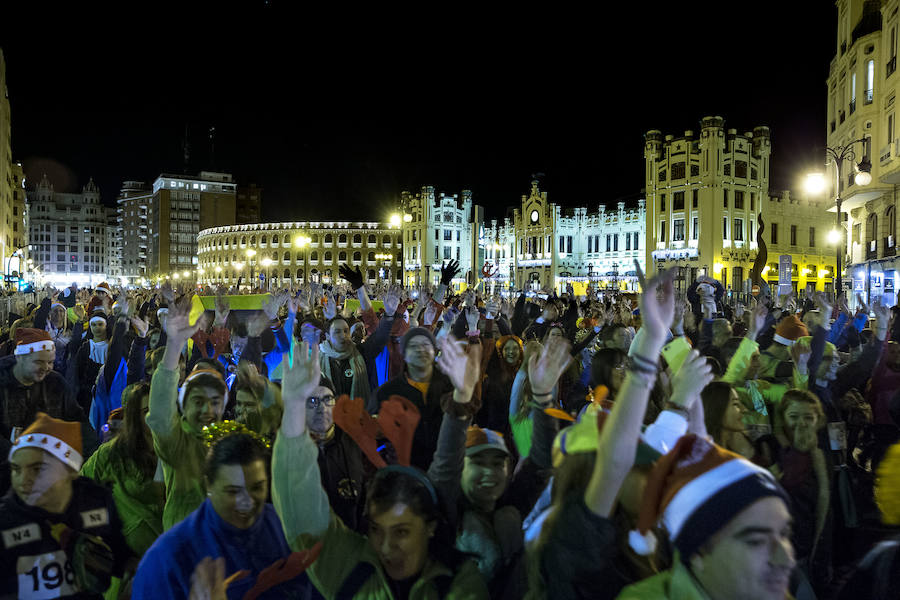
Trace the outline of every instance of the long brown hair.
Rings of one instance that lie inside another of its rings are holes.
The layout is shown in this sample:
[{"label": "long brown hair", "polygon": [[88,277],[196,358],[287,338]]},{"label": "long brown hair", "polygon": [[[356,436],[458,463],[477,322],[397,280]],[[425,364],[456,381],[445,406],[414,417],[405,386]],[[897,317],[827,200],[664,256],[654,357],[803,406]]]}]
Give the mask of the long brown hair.
[{"label": "long brown hair", "polygon": [[129,466],[138,471],[144,479],[151,479],[155,474],[157,463],[156,456],[152,444],[145,432],[146,425],[145,416],[142,405],[144,398],[150,394],[150,384],[146,382],[138,382],[127,386],[122,392],[122,401],[124,409],[123,423],[120,431],[111,443],[118,452],[112,453],[127,467]]}]

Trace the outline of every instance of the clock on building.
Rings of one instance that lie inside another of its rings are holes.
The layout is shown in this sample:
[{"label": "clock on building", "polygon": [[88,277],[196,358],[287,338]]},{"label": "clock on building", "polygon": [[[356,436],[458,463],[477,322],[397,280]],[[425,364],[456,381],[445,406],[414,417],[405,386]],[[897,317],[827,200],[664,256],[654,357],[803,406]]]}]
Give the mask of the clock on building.
[{"label": "clock on building", "polygon": [[537,223],[539,218],[539,214],[537,210],[532,210],[532,211],[530,215],[531,223]]}]

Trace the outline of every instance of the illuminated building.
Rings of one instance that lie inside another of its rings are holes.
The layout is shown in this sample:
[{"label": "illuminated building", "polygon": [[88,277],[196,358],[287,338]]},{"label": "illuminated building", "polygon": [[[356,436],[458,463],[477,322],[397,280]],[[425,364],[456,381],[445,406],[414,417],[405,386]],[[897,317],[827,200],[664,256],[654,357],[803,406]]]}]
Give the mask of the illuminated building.
[{"label": "illuminated building", "polygon": [[602,289],[634,289],[637,282],[634,259],[644,266],[644,251],[645,208],[643,199],[639,199],[636,206],[626,208],[626,202],[618,202],[615,210],[609,210],[601,204],[596,212],[589,213],[587,208],[562,209],[559,205],[549,202],[547,192],[540,190],[538,181],[532,181],[530,193],[522,196],[520,205],[501,224],[495,220],[483,229],[480,242],[485,251],[485,259],[496,273],[493,279],[506,288],[551,288],[562,292],[570,282],[578,294],[582,294],[587,284],[592,283]]},{"label": "illuminated building", "polygon": [[[841,182],[836,182],[836,170],[833,162],[827,166],[825,180],[828,185],[825,195],[833,221],[829,229],[834,229],[836,185],[840,191],[846,240],[844,286],[853,307],[857,293],[867,300],[883,295],[889,305],[895,304],[900,262],[897,258],[896,188],[900,181],[900,138],[896,97],[900,88],[900,76],[897,72],[897,51],[900,1],[892,0],[877,3],[854,0],[838,0],[837,5],[838,19],[836,53],[830,64],[826,93],[827,97],[826,139],[829,147],[842,146],[863,138],[867,142],[853,144],[855,155],[853,162],[844,162]],[[871,163],[871,183],[864,186],[857,182],[858,173],[853,166],[865,158]]]},{"label": "illuminated building", "polygon": [[13,231],[13,225],[21,220],[21,214],[13,216],[14,194],[14,189],[17,185],[14,181],[14,173],[16,166],[12,159],[11,142],[11,115],[6,78],[6,63],[1,49],[0,52],[0,257],[5,267],[9,256],[19,247],[14,241],[15,237],[24,238],[21,231],[17,232]]},{"label": "illuminated building", "polygon": [[152,195],[147,202],[147,251],[145,272],[148,278],[175,272],[194,271],[198,265],[197,243],[198,233],[203,229],[234,224],[236,212],[236,187],[231,174],[204,171],[196,176],[161,174],[152,184]]},{"label": "illuminated building", "polygon": [[56,192],[45,174],[33,190],[26,191],[26,213],[28,241],[31,247],[30,258],[38,265],[42,265],[41,272],[42,281],[58,287],[65,287],[75,282],[82,286],[93,286],[106,279],[107,213],[101,202],[99,189],[92,179],[83,187],[81,193],[70,193]]},{"label": "illuminated building", "polygon": [[768,196],[770,141],[768,127],[756,127],[753,132],[739,135],[735,129],[726,129],[722,117],[702,118],[699,138],[691,130],[677,138],[654,129],[645,134],[646,243],[646,263],[651,273],[674,266],[679,267],[676,286],[684,290],[700,275],[708,275],[720,280],[727,289],[749,292],[748,277],[757,253],[756,230],[757,218]]},{"label": "illuminated building", "polygon": [[148,209],[153,199],[153,193],[150,187],[143,182],[137,181],[124,181],[117,200],[117,225],[120,229],[121,239],[121,246],[119,254],[121,269],[120,277],[125,279],[128,284],[142,284],[147,275],[148,237]]},{"label": "illuminated building", "polygon": [[[340,281],[339,266],[346,263],[352,267],[359,267],[367,283],[373,284],[379,281],[398,283],[402,282],[400,230],[386,223],[370,222],[333,222],[299,222],[246,224],[217,227],[201,230],[198,237],[198,265],[191,277],[196,277],[199,283],[233,285],[242,277],[242,285],[252,281],[254,286],[286,287],[312,281],[331,285]],[[185,273],[179,272],[179,278],[183,278]]]},{"label": "illuminated building", "polygon": [[451,260],[458,260],[460,270],[457,278],[452,282],[454,290],[475,283],[481,276],[481,264],[477,259],[476,246],[481,208],[473,204],[471,191],[463,190],[461,195],[435,194],[434,186],[423,186],[418,194],[402,192],[396,226],[402,230],[404,284],[414,286],[427,283],[433,286],[439,284],[441,266]]}]

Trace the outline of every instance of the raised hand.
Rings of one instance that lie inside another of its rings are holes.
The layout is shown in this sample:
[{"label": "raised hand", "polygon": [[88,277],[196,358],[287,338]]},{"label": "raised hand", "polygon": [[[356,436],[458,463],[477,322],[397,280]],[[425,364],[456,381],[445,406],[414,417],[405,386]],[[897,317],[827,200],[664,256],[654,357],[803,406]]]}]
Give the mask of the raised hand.
[{"label": "raised hand", "polygon": [[348,282],[351,286],[353,291],[355,292],[364,285],[364,278],[358,265],[355,269],[351,269],[349,265],[344,264],[339,267],[340,276]]},{"label": "raised hand", "polygon": [[282,382],[282,397],[284,409],[281,432],[290,437],[294,437],[304,434],[306,429],[306,400],[314,394],[321,378],[321,369],[319,361],[319,350],[317,345],[311,345],[307,342],[295,343],[292,353],[285,353],[282,362],[283,375]]},{"label": "raised hand", "polygon": [[138,317],[132,317],[130,321],[132,325],[135,329],[137,333],[140,338],[144,338],[147,336],[149,328],[149,324],[147,321],[143,320]]},{"label": "raised hand", "polygon": [[559,378],[569,365],[572,359],[570,354],[571,344],[563,337],[550,337],[548,342],[543,346],[541,354],[531,354],[528,363],[528,376],[534,396],[545,396],[551,393]]},{"label": "raised hand", "polygon": [[453,278],[460,272],[459,262],[451,259],[448,264],[441,266],[441,285],[449,286]]},{"label": "raised hand", "polygon": [[875,314],[875,318],[876,322],[875,327],[875,332],[878,339],[883,341],[890,323],[891,317],[891,308],[884,304],[880,298],[874,301],[872,305],[872,309]]},{"label": "raised hand", "polygon": [[692,350],[687,357],[678,371],[673,378],[672,385],[671,402],[689,411],[698,400],[702,391],[714,378],[711,366],[705,357],[696,350]]},{"label": "raised hand", "polygon": [[[674,316],[674,291],[673,280],[677,268],[673,267],[656,275],[649,280],[646,279],[638,261],[635,259],[634,263],[641,286],[640,307],[642,326],[646,331],[647,338],[657,342],[661,348],[667,336],[669,328]],[[661,291],[661,298],[657,298],[657,291]]]},{"label": "raised hand", "polygon": [[451,335],[444,338],[440,341],[441,353],[437,361],[438,368],[449,378],[454,387],[454,400],[461,403],[466,403],[470,402],[476,385],[481,378],[481,355],[482,349],[480,345],[469,345],[462,341],[458,340]]},{"label": "raised hand", "polygon": [[116,303],[116,308],[115,312],[116,316],[123,316],[127,317],[129,313],[130,308],[130,304],[128,299],[126,295],[122,294],[119,298]]},{"label": "raised hand", "polygon": [[765,325],[768,315],[768,309],[764,303],[758,302],[751,311],[750,324],[749,322],[748,332],[746,336],[752,340],[755,340]]},{"label": "raised hand", "polygon": [[331,291],[325,291],[325,303],[323,307],[323,311],[325,319],[328,320],[332,319],[337,316],[337,310],[336,303]]},{"label": "raised hand", "polygon": [[500,314],[500,304],[495,298],[491,298],[486,305],[486,313],[485,318],[490,319],[497,318]]},{"label": "raised hand", "polygon": [[430,326],[434,321],[437,311],[437,306],[431,301],[426,308],[423,317],[423,323]]},{"label": "raised hand", "polygon": [[176,347],[179,353],[185,342],[203,325],[204,317],[203,313],[192,325],[189,321],[189,315],[191,307],[191,295],[187,295],[179,301],[169,306],[165,327],[167,338],[167,344]]},{"label": "raised hand", "polygon": [[278,291],[273,296],[264,298],[262,302],[262,311],[268,316],[270,321],[277,319],[279,309],[284,305],[288,298],[289,294],[284,291]]},{"label": "raised hand", "polygon": [[224,327],[230,312],[230,306],[229,301],[225,294],[225,290],[220,287],[217,291],[215,298],[215,325],[219,327]]},{"label": "raised hand", "polygon": [[251,571],[245,570],[239,571],[226,578],[225,573],[225,559],[221,557],[214,559],[207,556],[197,564],[191,577],[191,585],[188,600],[227,600],[227,591],[228,585],[249,575]]},{"label": "raised hand", "polygon": [[480,313],[476,307],[472,306],[469,306],[463,310],[465,310],[465,316],[467,323],[468,328],[467,331],[474,332],[478,330],[478,324],[480,317]]},{"label": "raised hand", "polygon": [[383,303],[386,315],[393,316],[396,312],[400,302],[400,298],[395,289],[392,289],[384,296]]},{"label": "raised hand", "polygon": [[175,293],[170,283],[167,281],[160,286],[160,294],[166,301],[169,306],[173,305],[175,302]]}]

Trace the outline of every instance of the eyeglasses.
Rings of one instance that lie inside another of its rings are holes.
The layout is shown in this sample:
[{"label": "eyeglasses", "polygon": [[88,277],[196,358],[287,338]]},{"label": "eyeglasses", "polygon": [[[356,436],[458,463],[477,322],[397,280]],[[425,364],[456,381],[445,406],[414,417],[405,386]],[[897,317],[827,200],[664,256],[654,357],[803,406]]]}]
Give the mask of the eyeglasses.
[{"label": "eyeglasses", "polygon": [[332,394],[327,396],[319,397],[309,397],[307,400],[307,407],[313,409],[317,408],[320,405],[332,407],[336,404],[336,399]]}]

